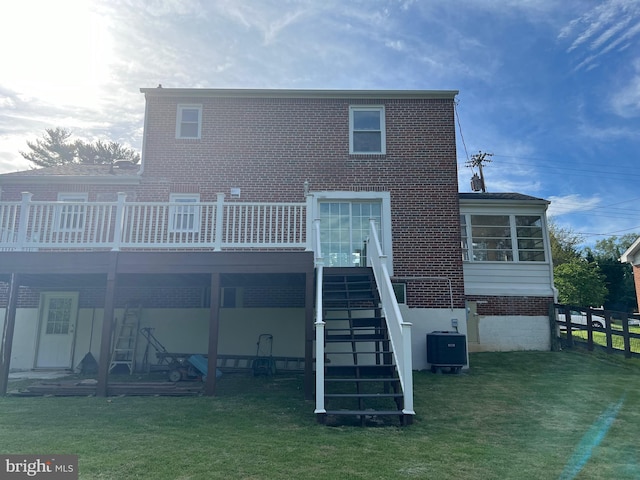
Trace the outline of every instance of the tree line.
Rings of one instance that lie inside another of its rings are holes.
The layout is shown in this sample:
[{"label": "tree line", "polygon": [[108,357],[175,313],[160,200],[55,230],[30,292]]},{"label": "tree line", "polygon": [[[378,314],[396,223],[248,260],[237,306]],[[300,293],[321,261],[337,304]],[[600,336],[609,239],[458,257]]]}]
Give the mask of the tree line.
[{"label": "tree line", "polygon": [[632,268],[631,264],[619,262],[619,258],[639,236],[636,232],[618,236],[612,236],[595,242],[595,246],[579,248],[585,238],[569,229],[560,227],[551,220],[549,227],[554,270],[554,282],[558,292],[558,299],[560,303],[578,306],[603,307],[608,310],[631,312],[637,308],[637,303]]},{"label": "tree line", "polygon": [[72,138],[72,132],[63,128],[47,128],[42,138],[32,141],[26,141],[30,151],[20,153],[23,157],[39,167],[49,167],[68,164],[110,164],[122,160],[136,163],[140,162],[140,154],[134,150],[117,142],[99,140],[92,142]]}]

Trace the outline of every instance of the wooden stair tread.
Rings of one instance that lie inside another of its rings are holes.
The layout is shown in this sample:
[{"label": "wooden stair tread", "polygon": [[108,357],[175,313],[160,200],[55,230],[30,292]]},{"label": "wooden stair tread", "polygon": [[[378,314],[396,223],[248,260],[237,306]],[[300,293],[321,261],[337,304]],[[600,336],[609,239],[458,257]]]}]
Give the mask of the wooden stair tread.
[{"label": "wooden stair tread", "polygon": [[325,382],[399,382],[399,378],[395,377],[368,377],[364,378],[342,377],[325,377]]},{"label": "wooden stair tread", "polygon": [[364,415],[371,416],[379,416],[383,415],[387,416],[392,415],[405,415],[401,410],[327,410],[326,413],[328,415],[348,415],[353,416],[357,415],[360,416]]},{"label": "wooden stair tread", "polygon": [[352,336],[348,335],[327,335],[324,340],[328,343],[336,343],[347,342],[345,343],[354,342],[362,342],[383,341],[387,339],[382,335],[378,335],[360,334]]},{"label": "wooden stair tread", "polygon": [[329,394],[325,394],[325,398],[400,398],[404,395],[400,393],[331,393]]}]

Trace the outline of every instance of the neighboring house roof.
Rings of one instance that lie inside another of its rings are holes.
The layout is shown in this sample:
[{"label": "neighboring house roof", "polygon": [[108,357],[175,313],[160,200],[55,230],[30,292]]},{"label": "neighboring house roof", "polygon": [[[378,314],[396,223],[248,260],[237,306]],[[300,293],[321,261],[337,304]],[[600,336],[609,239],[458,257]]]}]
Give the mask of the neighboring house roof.
[{"label": "neighboring house roof", "polygon": [[619,260],[624,263],[629,263],[633,265],[640,265],[640,237],[635,240],[633,244],[623,253]]},{"label": "neighboring house roof", "polygon": [[186,96],[262,98],[344,98],[405,99],[423,98],[428,99],[453,99],[459,92],[455,90],[345,90],[267,89],[211,89],[189,88],[164,88],[159,86],[155,88],[141,88],[140,91],[146,95],[156,95],[185,97]]},{"label": "neighboring house roof", "polygon": [[469,201],[485,201],[489,202],[494,201],[500,201],[504,202],[506,201],[520,203],[520,202],[529,204],[536,203],[547,205],[550,204],[550,201],[536,197],[526,195],[518,193],[458,193],[461,203],[466,203]]},{"label": "neighboring house roof", "polygon": [[138,172],[141,166],[129,163],[118,162],[114,165],[106,164],[93,165],[85,164],[68,164],[9,173],[0,174],[0,185],[17,184],[52,183],[60,183],[81,182],[87,184],[134,184],[139,183]]}]

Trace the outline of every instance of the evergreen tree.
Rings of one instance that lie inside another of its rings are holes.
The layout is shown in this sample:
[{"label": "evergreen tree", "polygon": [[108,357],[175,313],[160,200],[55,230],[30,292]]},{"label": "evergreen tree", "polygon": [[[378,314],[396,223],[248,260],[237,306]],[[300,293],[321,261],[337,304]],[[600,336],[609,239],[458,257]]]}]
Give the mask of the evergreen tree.
[{"label": "evergreen tree", "polygon": [[26,141],[31,151],[27,152],[20,152],[23,157],[40,167],[48,167],[73,163],[78,164],[111,164],[119,160],[123,160],[138,163],[140,159],[140,154],[134,150],[113,141],[106,141],[98,140],[92,143],[81,140],[71,140],[71,132],[62,128],[46,129],[42,139],[34,141]]},{"label": "evergreen tree", "polygon": [[30,152],[20,152],[23,157],[38,166],[45,167],[70,163],[76,163],[76,147],[74,143],[70,142],[71,132],[61,128],[47,129],[42,139],[39,139],[34,142],[27,141],[27,144],[31,150]]}]

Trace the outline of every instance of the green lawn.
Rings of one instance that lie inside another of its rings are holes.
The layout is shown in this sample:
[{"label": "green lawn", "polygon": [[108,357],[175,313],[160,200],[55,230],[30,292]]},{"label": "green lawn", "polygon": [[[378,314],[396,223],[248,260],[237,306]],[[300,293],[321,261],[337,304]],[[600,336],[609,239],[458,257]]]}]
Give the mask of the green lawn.
[{"label": "green lawn", "polygon": [[0,453],[47,454],[79,454],[80,479],[316,479],[639,479],[640,471],[640,361],[572,351],[471,354],[470,373],[455,375],[415,372],[415,422],[410,427],[330,427],[316,424],[312,403],[303,401],[301,376],[254,377],[227,374],[220,379],[218,397],[18,398],[0,398]]}]

